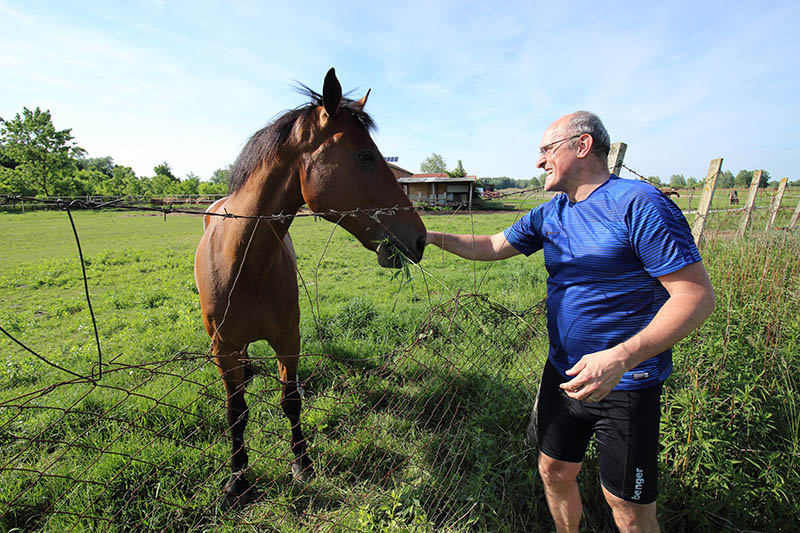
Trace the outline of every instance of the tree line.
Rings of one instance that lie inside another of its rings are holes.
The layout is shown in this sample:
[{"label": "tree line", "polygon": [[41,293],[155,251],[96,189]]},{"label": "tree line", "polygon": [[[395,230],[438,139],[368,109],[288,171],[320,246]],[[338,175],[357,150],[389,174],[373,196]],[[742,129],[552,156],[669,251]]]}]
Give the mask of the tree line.
[{"label": "tree line", "polygon": [[70,129],[57,130],[53,124],[50,110],[32,109],[25,108],[12,119],[6,120],[0,117],[0,194],[15,194],[35,196],[84,196],[88,195],[125,196],[215,195],[227,193],[230,167],[217,169],[207,181],[203,181],[192,172],[183,179],[175,176],[169,164],[165,161],[154,167],[152,176],[137,176],[130,166],[116,164],[111,156],[99,157],[87,157],[86,151],[77,145]]},{"label": "tree line", "polygon": [[[741,170],[735,175],[730,171],[721,171],[717,179],[717,187],[724,188],[742,187],[744,188],[749,187],[752,181],[755,170]],[[652,176],[648,177],[648,181],[660,185],[668,185],[675,188],[685,188],[702,187],[702,181],[692,177],[686,178],[681,174],[672,174],[668,181],[664,182],[657,176]],[[759,183],[759,187],[763,188],[770,187],[777,187],[778,181],[772,179],[768,171],[763,171]],[[800,185],[800,182],[790,182],[790,185]]]},{"label": "tree line", "polygon": [[[514,188],[522,189],[540,187],[544,186],[546,174],[542,173],[527,179],[515,179],[507,176],[493,177],[481,177],[476,179],[475,185],[499,190]],[[434,152],[423,160],[420,166],[420,171],[426,173],[446,173],[452,177],[461,177],[466,176],[462,161],[458,159],[458,164],[454,170],[447,170],[446,160],[439,154]],[[750,186],[755,170],[740,170],[737,174],[727,171],[721,172],[717,179],[717,186],[721,188],[746,187]],[[668,186],[676,188],[691,188],[702,187],[703,182],[694,177],[685,178],[683,174],[672,174],[669,179],[664,181],[658,176],[648,176],[647,181],[659,186]],[[763,171],[760,180],[760,188],[777,187],[778,181],[771,178],[769,171]],[[800,179],[788,183],[789,186],[800,186]]]},{"label": "tree line", "polygon": [[[87,152],[76,143],[70,129],[56,130],[49,110],[42,110],[38,107],[33,110],[25,108],[12,119],[6,120],[0,117],[0,194],[79,196],[93,195],[120,196],[227,195],[230,167],[216,169],[207,182],[191,172],[183,179],[176,177],[166,160],[154,167],[152,176],[137,176],[131,167],[114,163],[113,157],[87,157]],[[505,176],[477,178],[475,185],[496,189],[544,187],[545,173],[527,179],[516,179]],[[420,171],[427,173],[446,173],[452,177],[465,177],[467,173],[461,160],[449,171],[441,154],[433,153],[420,164]],[[741,170],[735,175],[730,171],[723,171],[718,178],[718,186],[724,188],[749,186],[755,170]],[[664,183],[659,176],[650,176],[648,180],[658,185],[667,185],[678,188],[702,186],[702,182],[693,177],[686,178],[681,174],[674,174]],[[777,186],[777,180],[771,180],[769,172],[763,171],[760,187]],[[789,185],[800,186],[800,181],[794,181]]]}]

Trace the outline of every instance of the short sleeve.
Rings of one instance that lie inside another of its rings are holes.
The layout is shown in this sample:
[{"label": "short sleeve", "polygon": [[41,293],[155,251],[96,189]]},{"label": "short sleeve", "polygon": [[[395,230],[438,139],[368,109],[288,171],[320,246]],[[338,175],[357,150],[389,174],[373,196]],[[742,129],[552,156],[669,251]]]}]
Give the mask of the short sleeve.
[{"label": "short sleeve", "polygon": [[701,257],[695,244],[687,221],[677,205],[655,188],[634,189],[628,197],[626,220],[631,245],[646,271],[654,278],[671,273],[691,264],[700,261]]},{"label": "short sleeve", "polygon": [[504,231],[505,238],[515,249],[527,256],[543,248],[543,242],[541,236],[541,232],[543,217],[543,211],[546,204],[542,204],[532,210]]}]

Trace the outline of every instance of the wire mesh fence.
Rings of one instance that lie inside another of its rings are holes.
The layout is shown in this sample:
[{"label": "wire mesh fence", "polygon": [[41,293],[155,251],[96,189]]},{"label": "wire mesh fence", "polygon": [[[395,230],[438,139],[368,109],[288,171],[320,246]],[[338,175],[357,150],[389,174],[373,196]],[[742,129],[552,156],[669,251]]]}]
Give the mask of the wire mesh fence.
[{"label": "wire mesh fence", "polygon": [[[538,528],[547,509],[530,495],[542,493],[535,485],[535,458],[524,436],[547,344],[542,302],[528,309],[514,310],[477,293],[460,295],[427,309],[427,315],[405,325],[414,333],[401,348],[365,353],[340,345],[324,320],[315,321],[318,353],[301,353],[299,374],[306,392],[302,418],[316,475],[304,486],[292,482],[288,424],[280,408],[280,388],[274,356],[251,354],[254,376],[248,386],[249,423],[246,438],[250,456],[247,474],[254,486],[245,505],[229,508],[221,491],[229,473],[230,447],[225,420],[225,400],[218,374],[206,353],[177,352],[141,363],[113,355],[97,361],[76,376],[45,385],[20,380],[0,402],[0,529],[55,531],[112,530],[231,530],[243,527],[265,531],[486,530],[486,508],[505,512],[501,522],[518,531]],[[706,230],[712,234],[733,234],[743,214],[739,207],[711,211]],[[752,229],[764,228],[768,214],[766,206],[753,210]],[[183,213],[182,207],[148,207],[165,215]],[[778,212],[777,227],[792,214],[788,207]],[[357,336],[361,325],[357,320],[348,329]],[[71,207],[106,208],[90,202]]]},{"label": "wire mesh fence", "polygon": [[[304,419],[317,474],[310,483],[298,487],[291,482],[287,423],[278,406],[280,392],[272,358],[254,359],[255,377],[248,386],[250,463],[248,469],[255,488],[245,511],[227,512],[220,488],[227,475],[229,452],[223,414],[224,401],[215,371],[204,355],[176,354],[173,358],[136,366],[109,362],[102,380],[91,382],[75,379],[0,402],[0,438],[5,452],[0,467],[2,502],[0,521],[5,529],[78,531],[83,530],[201,530],[225,526],[226,520],[269,530],[365,530],[371,526],[360,521],[359,510],[393,492],[404,501],[398,508],[442,529],[458,528],[475,520],[476,503],[459,493],[458,486],[475,480],[466,474],[480,465],[481,431],[508,451],[507,461],[521,472],[529,467],[523,427],[535,394],[543,335],[542,305],[517,313],[478,295],[464,295],[431,309],[406,348],[368,358],[350,357],[344,353],[302,355],[306,395]],[[392,516],[388,509],[385,519],[406,521],[414,516]]]}]

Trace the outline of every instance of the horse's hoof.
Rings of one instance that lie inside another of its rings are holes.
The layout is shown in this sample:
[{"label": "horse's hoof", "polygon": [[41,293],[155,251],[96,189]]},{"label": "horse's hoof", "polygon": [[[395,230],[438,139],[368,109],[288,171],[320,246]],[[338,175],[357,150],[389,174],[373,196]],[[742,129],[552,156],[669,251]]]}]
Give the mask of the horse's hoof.
[{"label": "horse's hoof", "polygon": [[292,462],[291,467],[292,474],[294,483],[300,486],[305,485],[313,476],[313,468],[310,463],[304,467],[301,462]]},{"label": "horse's hoof", "polygon": [[242,473],[233,473],[224,488],[226,502],[229,507],[236,507],[247,504],[252,496],[251,491],[252,486]]}]

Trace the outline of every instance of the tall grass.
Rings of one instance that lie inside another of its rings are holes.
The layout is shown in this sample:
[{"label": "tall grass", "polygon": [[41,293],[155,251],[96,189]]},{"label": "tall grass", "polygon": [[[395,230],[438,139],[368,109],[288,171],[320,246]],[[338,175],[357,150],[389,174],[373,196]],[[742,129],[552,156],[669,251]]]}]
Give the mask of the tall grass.
[{"label": "tall grass", "polygon": [[666,384],[662,457],[666,478],[664,507],[670,506],[667,524],[683,527],[770,530],[797,530],[800,507],[795,496],[800,490],[798,425],[800,421],[798,390],[800,364],[800,241],[797,234],[780,233],[757,236],[744,241],[710,240],[702,253],[717,294],[717,309],[707,322],[678,346],[674,376]]},{"label": "tall grass", "polygon": [[[257,377],[247,390],[251,412],[247,435],[258,502],[237,511],[220,506],[220,486],[226,480],[229,446],[225,431],[222,388],[214,367],[201,356],[174,357],[181,350],[203,354],[208,347],[192,277],[192,253],[202,227],[194,217],[138,217],[113,213],[76,213],[107,365],[102,382],[47,387],[70,377],[0,338],[0,529],[78,530],[268,530],[544,531],[552,529],[535,466],[535,452],[523,438],[547,345],[540,308],[546,276],[540,255],[487,264],[473,263],[429,248],[421,265],[398,273],[376,267],[375,256],[331,224],[298,218],[292,229],[300,265],[303,349],[300,377],[307,380],[303,418],[318,476],[306,487],[291,486],[287,423],[279,408],[274,353],[264,341],[250,346]],[[798,403],[800,311],[800,239],[796,233],[778,232],[741,241],[709,239],[702,252],[717,294],[718,308],[707,322],[675,348],[675,369],[663,396],[660,517],[667,530],[792,530],[798,528],[800,407]],[[87,375],[98,362],[70,231],[63,213],[36,213],[1,217],[0,248],[7,251],[0,265],[0,324],[53,361]],[[609,530],[612,521],[599,492],[597,458],[591,450],[580,478],[587,531]],[[424,218],[430,229],[494,234],[514,221],[515,213]]]}]

